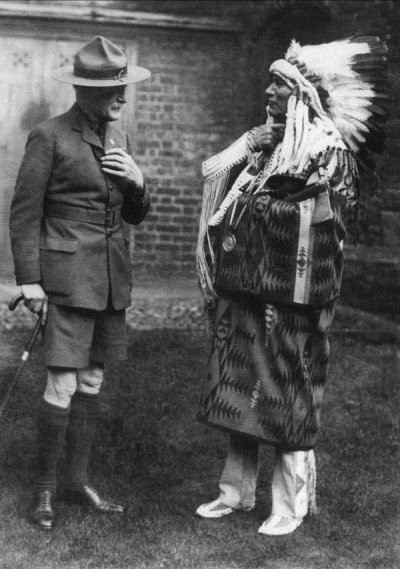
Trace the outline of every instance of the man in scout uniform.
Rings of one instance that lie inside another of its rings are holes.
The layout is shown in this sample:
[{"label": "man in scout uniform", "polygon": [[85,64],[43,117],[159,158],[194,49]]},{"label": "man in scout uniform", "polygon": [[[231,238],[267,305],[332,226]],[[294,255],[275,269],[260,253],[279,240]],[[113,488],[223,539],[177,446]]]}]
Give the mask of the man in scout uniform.
[{"label": "man in scout uniform", "polygon": [[30,520],[45,530],[54,526],[54,504],[58,453],[66,432],[66,486],[59,496],[70,503],[86,504],[99,511],[122,513],[124,507],[105,500],[88,484],[87,469],[89,454],[99,412],[99,393],[104,374],[104,364],[127,357],[125,311],[130,304],[131,274],[128,244],[123,233],[123,223],[138,224],[143,220],[149,208],[150,199],[140,170],[132,157],[131,143],[127,133],[113,124],[121,115],[127,85],[147,79],[151,72],[141,67],[128,68],[126,55],[118,46],[98,35],[81,48],[75,56],[73,68],[60,70],[53,78],[74,86],[77,100],[69,111],[36,126],[29,136],[17,180],[10,215],[10,231],[16,278],[30,310],[41,314],[45,329],[44,338],[47,381],[37,418],[38,448],[34,497],[29,512]]}]

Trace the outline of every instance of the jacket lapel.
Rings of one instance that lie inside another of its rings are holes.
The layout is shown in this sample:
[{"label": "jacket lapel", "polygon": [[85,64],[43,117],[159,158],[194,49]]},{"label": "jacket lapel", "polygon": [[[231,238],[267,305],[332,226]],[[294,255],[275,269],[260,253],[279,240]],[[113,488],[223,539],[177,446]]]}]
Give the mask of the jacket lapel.
[{"label": "jacket lapel", "polygon": [[104,148],[98,135],[91,129],[85,117],[76,104],[69,110],[69,119],[72,129],[81,132],[82,140],[91,146],[94,154],[99,160],[104,154],[104,152],[113,148],[121,148],[127,152],[126,140],[121,130],[116,128],[110,123],[107,123],[105,133]]},{"label": "jacket lapel", "polygon": [[85,143],[86,142],[92,146],[97,148],[102,151],[103,147],[99,137],[89,126],[90,125],[84,124],[86,125],[83,125],[82,135],[82,139]]},{"label": "jacket lapel", "polygon": [[71,127],[74,130],[81,132],[82,140],[92,146],[94,151],[96,150],[95,154],[99,157],[103,154],[103,147],[98,135],[91,129],[88,122],[76,103],[72,107],[69,112],[69,119]]}]

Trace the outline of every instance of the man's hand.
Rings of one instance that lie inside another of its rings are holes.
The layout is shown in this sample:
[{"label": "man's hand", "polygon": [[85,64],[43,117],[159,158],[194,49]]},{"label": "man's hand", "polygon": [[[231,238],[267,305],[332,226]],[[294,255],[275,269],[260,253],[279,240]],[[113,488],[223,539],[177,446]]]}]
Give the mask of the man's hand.
[{"label": "man's hand", "polygon": [[25,284],[20,287],[25,299],[24,302],[25,306],[27,306],[31,312],[38,313],[42,312],[41,320],[44,325],[47,319],[48,307],[48,301],[47,296],[41,285],[37,283],[33,283],[31,284]]},{"label": "man's hand", "polygon": [[258,151],[265,150],[270,151],[274,149],[277,145],[283,138],[286,124],[277,123],[269,126],[265,125],[258,126],[251,129],[250,134],[250,143],[254,151]]},{"label": "man's hand", "polygon": [[105,155],[101,158],[103,171],[108,174],[118,177],[122,180],[135,185],[137,189],[142,190],[144,185],[143,174],[130,155],[125,151],[120,148],[108,149]]}]

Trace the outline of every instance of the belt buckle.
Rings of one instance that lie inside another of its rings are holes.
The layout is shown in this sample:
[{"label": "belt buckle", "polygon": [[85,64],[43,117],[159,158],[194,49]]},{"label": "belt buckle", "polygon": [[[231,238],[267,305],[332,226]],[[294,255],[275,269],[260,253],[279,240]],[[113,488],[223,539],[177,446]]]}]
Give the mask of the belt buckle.
[{"label": "belt buckle", "polygon": [[106,210],[105,222],[105,226],[108,228],[112,228],[114,224],[115,220],[115,211],[110,210]]}]

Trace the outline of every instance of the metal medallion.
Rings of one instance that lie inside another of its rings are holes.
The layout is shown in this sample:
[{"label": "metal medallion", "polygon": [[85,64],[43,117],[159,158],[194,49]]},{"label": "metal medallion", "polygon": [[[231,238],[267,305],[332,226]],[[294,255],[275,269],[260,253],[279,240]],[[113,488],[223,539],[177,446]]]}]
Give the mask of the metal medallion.
[{"label": "metal medallion", "polygon": [[236,240],[235,236],[231,233],[230,233],[224,238],[223,243],[223,248],[226,253],[232,252],[236,245]]}]

